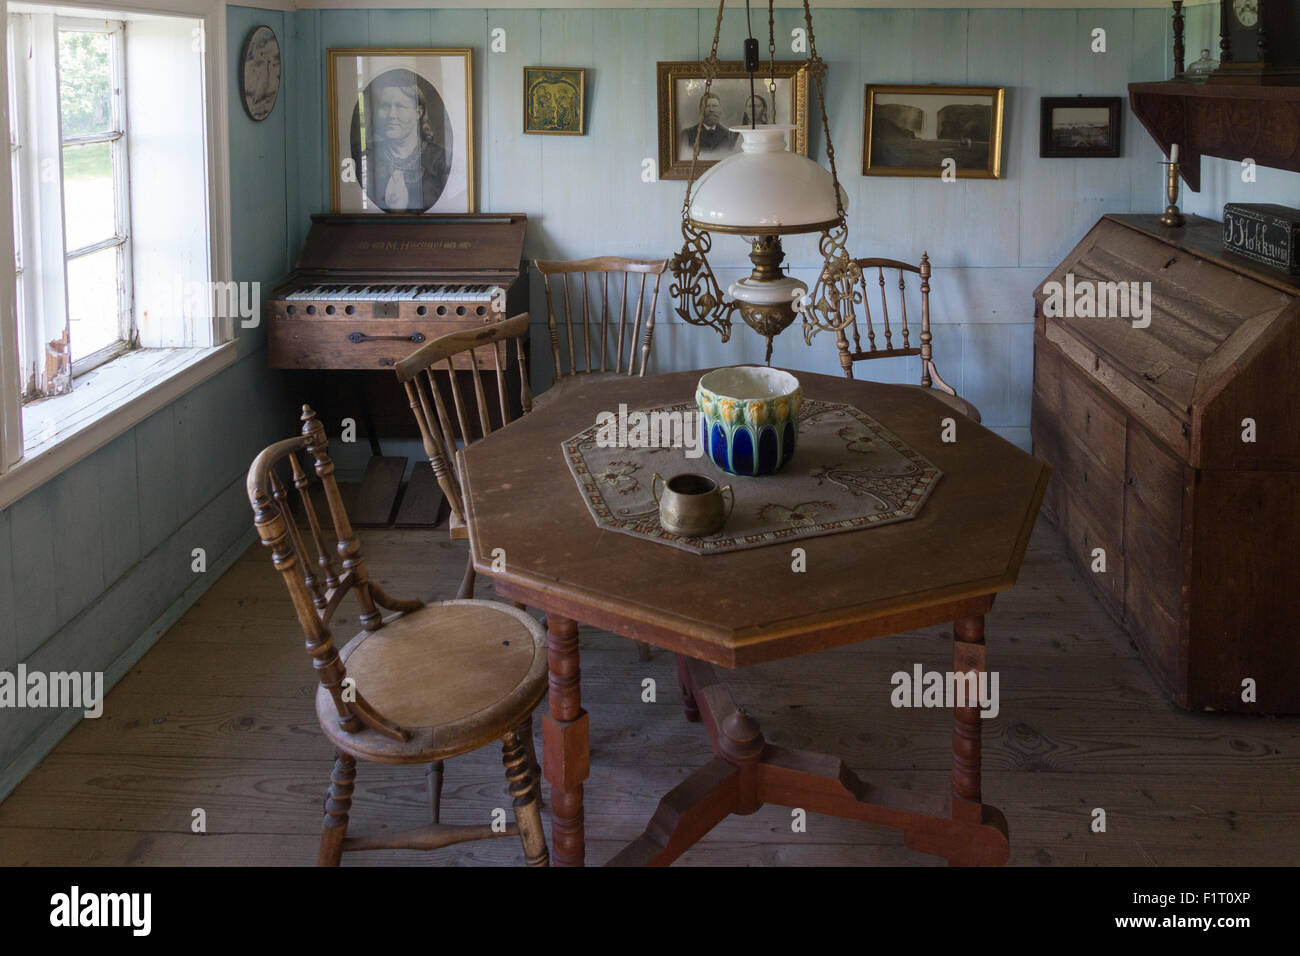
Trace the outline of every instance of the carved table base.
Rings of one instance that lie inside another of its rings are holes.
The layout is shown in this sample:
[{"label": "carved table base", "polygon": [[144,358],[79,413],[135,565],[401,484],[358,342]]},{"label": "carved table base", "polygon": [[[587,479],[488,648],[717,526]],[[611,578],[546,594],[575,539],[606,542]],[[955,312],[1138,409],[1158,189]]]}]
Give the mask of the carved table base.
[{"label": "carved table base", "polygon": [[[908,849],[948,858],[950,865],[1002,865],[1010,856],[1006,819],[999,810],[980,802],[980,719],[978,705],[955,708],[951,799],[876,786],[860,779],[839,758],[766,744],[756,720],[737,707],[728,689],[718,681],[711,665],[677,655],[678,672],[688,719],[703,721],[717,755],[664,797],[643,834],[610,860],[610,865],[668,865],[730,814],[752,814],[767,803],[902,829]],[[984,669],[983,617],[961,619],[954,624],[954,671],[958,674]]]}]

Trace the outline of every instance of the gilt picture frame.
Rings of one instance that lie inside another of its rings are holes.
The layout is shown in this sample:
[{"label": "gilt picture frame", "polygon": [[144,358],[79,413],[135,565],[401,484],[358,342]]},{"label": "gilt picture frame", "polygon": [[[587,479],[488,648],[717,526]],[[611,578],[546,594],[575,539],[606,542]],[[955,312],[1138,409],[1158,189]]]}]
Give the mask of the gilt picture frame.
[{"label": "gilt picture frame", "polygon": [[865,85],[864,106],[862,176],[942,177],[947,169],[957,178],[996,179],[1002,177],[1002,141],[1005,88],[990,86],[884,85]]},{"label": "gilt picture frame", "polygon": [[[678,61],[657,63],[658,176],[659,180],[689,180],[695,138],[702,136],[700,153],[695,170],[696,178],[719,161],[740,151],[740,137],[728,128],[750,124],[752,110],[754,123],[795,125],[787,144],[798,155],[808,156],[808,75],[805,61],[776,61],[771,75],[766,60],[754,78],[754,91],[751,98],[750,77],[741,61],[723,61],[710,88],[705,120],[701,122],[700,107],[706,80],[703,61]],[[775,97],[767,84],[773,76],[776,84]]]},{"label": "gilt picture frame", "polygon": [[523,133],[528,134],[565,135],[585,135],[585,92],[586,68],[524,67],[524,86]]},{"label": "gilt picture frame", "polygon": [[472,50],[465,48],[332,48],[327,51],[327,99],[329,126],[331,205],[334,212],[383,214],[456,213],[476,212],[473,113]]}]

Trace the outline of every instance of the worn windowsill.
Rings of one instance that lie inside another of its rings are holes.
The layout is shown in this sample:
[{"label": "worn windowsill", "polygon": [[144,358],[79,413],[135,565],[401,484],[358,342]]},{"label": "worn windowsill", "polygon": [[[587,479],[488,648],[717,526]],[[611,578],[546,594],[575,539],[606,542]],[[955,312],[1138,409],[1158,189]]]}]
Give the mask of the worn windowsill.
[{"label": "worn windowsill", "polygon": [[234,341],[210,348],[140,349],[123,355],[77,378],[74,389],[65,395],[30,403],[21,408],[24,442],[23,458],[0,477],[0,510],[105,445],[236,360],[237,347]]}]

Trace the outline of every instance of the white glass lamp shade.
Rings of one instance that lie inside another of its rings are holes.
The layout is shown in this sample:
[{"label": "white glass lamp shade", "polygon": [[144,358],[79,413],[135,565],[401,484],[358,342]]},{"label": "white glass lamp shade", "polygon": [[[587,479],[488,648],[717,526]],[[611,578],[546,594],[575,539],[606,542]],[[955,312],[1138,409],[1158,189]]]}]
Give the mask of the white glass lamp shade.
[{"label": "white glass lamp shade", "polygon": [[[830,172],[811,160],[786,149],[786,133],[797,128],[790,125],[760,125],[754,128],[737,127],[732,130],[742,136],[742,151],[717,163],[699,178],[692,193],[690,220],[705,230],[752,235],[776,235],[819,231],[838,221],[834,185]],[[841,198],[847,210],[847,197],[841,188]]]}]

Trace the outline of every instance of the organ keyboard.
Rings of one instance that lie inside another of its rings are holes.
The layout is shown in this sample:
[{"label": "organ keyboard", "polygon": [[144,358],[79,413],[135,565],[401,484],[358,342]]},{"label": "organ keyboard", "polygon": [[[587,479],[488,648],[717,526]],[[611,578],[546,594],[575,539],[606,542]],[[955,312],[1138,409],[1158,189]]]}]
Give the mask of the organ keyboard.
[{"label": "organ keyboard", "polygon": [[[440,335],[503,320],[528,309],[527,272],[521,259],[526,219],[523,214],[371,215],[313,214],[312,225],[293,271],[268,296],[268,341],[271,367],[290,369],[391,369],[396,361]],[[491,356],[482,355],[478,362],[486,368]]]}]

